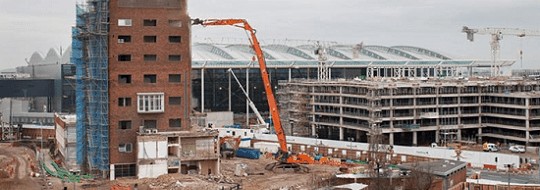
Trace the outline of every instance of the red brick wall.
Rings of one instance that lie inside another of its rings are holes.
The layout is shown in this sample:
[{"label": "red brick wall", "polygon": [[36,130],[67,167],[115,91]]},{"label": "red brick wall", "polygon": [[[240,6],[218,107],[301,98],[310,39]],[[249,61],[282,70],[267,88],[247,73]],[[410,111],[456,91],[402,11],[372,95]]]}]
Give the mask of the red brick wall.
[{"label": "red brick wall", "polygon": [[[182,2],[182,8],[132,8],[118,7],[118,0],[110,0],[109,65],[109,95],[110,155],[110,164],[136,162],[136,133],[145,119],[157,121],[158,131],[184,130],[190,125],[189,120],[191,89],[190,19],[187,13],[185,0],[177,0]],[[137,114],[137,96],[138,92],[165,92],[165,112],[152,114]],[[120,143],[132,143],[133,149],[131,153],[118,153],[118,147]],[[157,74],[157,83],[146,85],[143,81],[143,74]],[[131,97],[131,107],[118,107],[118,97]],[[118,84],[118,78],[119,74],[131,74],[131,84]],[[182,128],[169,128],[169,119],[182,118]],[[118,125],[120,120],[131,120],[133,128],[126,130],[121,130]],[[168,83],[168,74],[182,74],[181,83]],[[169,106],[168,101],[169,96],[181,96],[181,105]],[[157,43],[144,43],[142,38],[146,35],[157,35]],[[157,61],[151,62],[146,62],[142,59],[144,54],[157,54]],[[131,35],[131,43],[118,43],[118,35]],[[181,62],[170,62],[167,57],[171,54],[180,54],[182,58]],[[118,19],[132,19],[132,26],[118,26]],[[157,26],[143,26],[143,19],[157,19]],[[118,61],[118,54],[131,54],[131,61],[123,62]],[[169,26],[168,20],[182,20],[182,26],[178,28]],[[169,43],[168,36],[181,36],[181,44]]]},{"label": "red brick wall", "polygon": [[[22,138],[29,137],[32,139],[35,139],[41,137],[41,129],[37,129],[23,128],[22,131]],[[55,136],[56,134],[54,129],[43,129],[43,139],[55,139]]]}]

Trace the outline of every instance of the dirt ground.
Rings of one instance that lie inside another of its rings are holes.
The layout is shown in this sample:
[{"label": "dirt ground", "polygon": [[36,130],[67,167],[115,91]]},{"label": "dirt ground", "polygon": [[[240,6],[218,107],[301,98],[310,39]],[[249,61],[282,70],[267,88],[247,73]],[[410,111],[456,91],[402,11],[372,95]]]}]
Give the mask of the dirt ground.
[{"label": "dirt ground", "polygon": [[0,143],[0,189],[27,189],[31,190],[34,189],[41,189],[43,182],[38,178],[30,177],[31,173],[32,173],[37,171],[35,159],[35,153],[30,149],[26,147],[13,147],[11,143]]},{"label": "dirt ground", "polygon": [[[323,165],[308,165],[311,171],[308,173],[296,172],[292,172],[275,173],[264,169],[267,164],[275,161],[271,159],[262,158],[258,160],[245,159],[241,158],[233,158],[231,159],[223,159],[221,162],[221,174],[216,176],[191,175],[173,174],[163,175],[155,179],[121,179],[105,184],[100,185],[97,189],[114,186],[118,187],[118,189],[126,188],[133,188],[137,183],[137,189],[142,190],[175,189],[197,190],[200,189],[233,189],[238,186],[247,190],[280,189],[311,189],[320,184],[316,183],[330,177],[334,174],[339,171],[339,167]],[[235,176],[234,173],[237,164],[246,164],[248,167],[244,170],[247,176]]]}]

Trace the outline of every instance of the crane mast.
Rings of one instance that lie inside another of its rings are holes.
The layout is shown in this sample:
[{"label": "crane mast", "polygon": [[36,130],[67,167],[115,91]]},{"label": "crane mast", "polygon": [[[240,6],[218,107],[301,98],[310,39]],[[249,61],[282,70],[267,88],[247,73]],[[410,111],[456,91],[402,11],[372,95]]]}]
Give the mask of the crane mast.
[{"label": "crane mast", "polygon": [[474,35],[477,34],[487,35],[491,35],[491,41],[490,41],[492,57],[491,76],[498,76],[500,72],[500,65],[497,65],[496,62],[500,56],[500,41],[503,37],[503,35],[509,35],[519,37],[536,36],[540,36],[540,30],[531,30],[515,28],[482,28],[480,29],[470,28],[464,25],[461,31],[467,34],[467,39],[472,42],[474,41]]},{"label": "crane mast", "polygon": [[261,78],[262,78],[265,91],[273,124],[278,140],[280,148],[279,157],[282,162],[286,162],[288,156],[288,152],[285,134],[281,124],[280,116],[276,100],[273,91],[269,77],[263,51],[255,34],[257,32],[249,24],[245,19],[205,19],[207,20],[194,19],[192,25],[213,26],[233,26],[241,28],[250,33],[250,42],[252,46],[259,64],[259,68],[261,73]]},{"label": "crane mast", "polygon": [[235,74],[232,69],[228,69],[228,73],[229,71],[233,77],[238,84],[241,90],[245,95],[247,99],[249,105],[252,109],[256,116],[258,121],[259,121],[259,124],[263,125],[266,127],[268,127],[268,125],[264,120],[264,119],[261,115],[258,110],[249,96],[247,92],[243,87],[239,80]]}]

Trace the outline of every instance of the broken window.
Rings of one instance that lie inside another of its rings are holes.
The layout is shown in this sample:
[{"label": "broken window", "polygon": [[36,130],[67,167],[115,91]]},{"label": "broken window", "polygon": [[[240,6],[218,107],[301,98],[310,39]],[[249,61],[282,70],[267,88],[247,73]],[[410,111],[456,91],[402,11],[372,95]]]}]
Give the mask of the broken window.
[{"label": "broken window", "polygon": [[177,118],[175,119],[169,119],[169,127],[174,128],[172,127],[180,128],[181,126],[181,119]]},{"label": "broken window", "polygon": [[131,61],[131,55],[129,54],[122,54],[118,55],[118,61],[124,62],[127,61]]},{"label": "broken window", "polygon": [[181,36],[169,36],[169,42],[172,43],[180,43],[181,41]]},{"label": "broken window", "polygon": [[118,26],[132,26],[132,19],[118,19]]},{"label": "broken window", "polygon": [[169,26],[172,27],[180,27],[182,26],[182,22],[179,20],[169,20]]},{"label": "broken window", "polygon": [[181,97],[169,97],[169,105],[180,105],[181,103]]},{"label": "broken window", "polygon": [[157,75],[153,74],[147,74],[149,75],[144,75],[144,83],[156,83],[157,81]]},{"label": "broken window", "polygon": [[144,61],[157,61],[157,55],[155,54],[145,54],[144,57]]},{"label": "broken window", "polygon": [[123,177],[136,176],[136,164],[115,164],[114,170],[115,174],[114,172],[116,178]]},{"label": "broken window", "polygon": [[169,61],[181,61],[181,55],[169,55]]},{"label": "broken window", "polygon": [[157,20],[155,19],[144,19],[143,22],[143,26],[157,26]]},{"label": "broken window", "polygon": [[119,146],[119,152],[126,153],[132,152],[132,144],[130,143],[120,143]]},{"label": "broken window", "polygon": [[169,82],[172,83],[177,83],[181,82],[181,75],[179,74],[169,74]]},{"label": "broken window", "polygon": [[143,39],[145,43],[156,43],[157,41],[157,36],[144,36]]},{"label": "broken window", "polygon": [[118,99],[118,106],[123,107],[131,106],[131,98],[129,97],[121,97],[119,98]]},{"label": "broken window", "polygon": [[118,38],[118,43],[127,43],[131,42],[131,36],[129,35],[119,35]]},{"label": "broken window", "polygon": [[127,129],[131,129],[131,126],[132,124],[130,120],[122,120],[124,121],[119,121],[119,128],[124,130]]},{"label": "broken window", "polygon": [[118,78],[119,83],[122,84],[127,84],[131,83],[131,75],[119,75]]}]

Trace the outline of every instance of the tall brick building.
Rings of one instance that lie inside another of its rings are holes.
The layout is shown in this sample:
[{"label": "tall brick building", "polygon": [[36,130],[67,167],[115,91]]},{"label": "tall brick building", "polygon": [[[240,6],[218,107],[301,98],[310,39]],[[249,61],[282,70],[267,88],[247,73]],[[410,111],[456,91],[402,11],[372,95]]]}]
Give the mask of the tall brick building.
[{"label": "tall brick building", "polygon": [[136,151],[137,133],[142,129],[156,129],[160,131],[178,131],[187,129],[190,125],[189,120],[191,89],[190,77],[191,67],[190,30],[190,18],[187,13],[186,0],[109,0],[109,9],[108,59],[109,95],[109,160],[111,167],[111,177],[136,176]]}]

